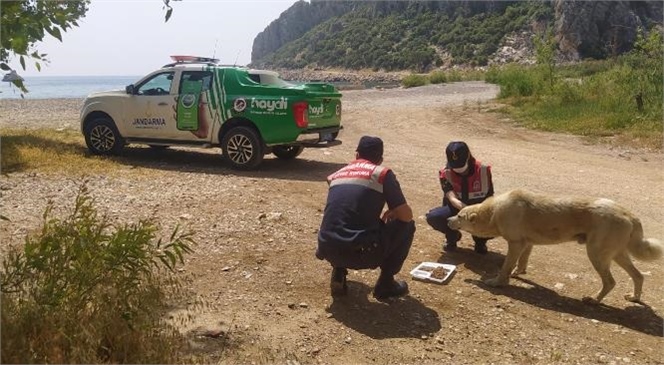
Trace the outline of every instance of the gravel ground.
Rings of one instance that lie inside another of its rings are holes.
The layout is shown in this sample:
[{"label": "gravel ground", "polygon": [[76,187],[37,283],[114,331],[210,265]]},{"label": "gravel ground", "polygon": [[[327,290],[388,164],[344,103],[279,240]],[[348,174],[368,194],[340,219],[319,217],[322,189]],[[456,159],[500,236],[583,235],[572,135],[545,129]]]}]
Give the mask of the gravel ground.
[{"label": "gravel ground", "polygon": [[[486,288],[480,280],[497,274],[507,248],[502,238],[489,241],[489,254],[483,257],[472,253],[472,240],[464,234],[459,253],[441,253],[442,236],[425,225],[424,214],[441,201],[437,175],[448,140],[465,139],[478,159],[493,165],[497,193],[519,187],[545,193],[605,197],[615,200],[635,212],[643,222],[646,236],[664,239],[664,156],[660,153],[590,144],[574,136],[524,130],[493,111],[497,87],[479,82],[469,82],[404,89],[344,91],[344,144],[330,149],[307,149],[296,161],[284,162],[268,156],[258,172],[236,172],[221,162],[218,150],[171,149],[159,152],[140,147],[129,147],[117,162],[119,174],[78,176],[67,172],[49,173],[30,170],[4,174],[0,183],[2,213],[12,220],[0,222],[3,246],[21,243],[25,234],[38,229],[46,202],[53,199],[60,214],[70,208],[83,178],[98,204],[117,223],[153,216],[167,234],[177,223],[195,231],[196,253],[189,258],[181,275],[191,278],[192,304],[196,298],[208,304],[202,308],[180,308],[173,316],[192,316],[193,320],[182,327],[199,353],[218,363],[357,364],[390,363],[529,364],[661,364],[664,297],[663,261],[635,264],[645,274],[644,306],[624,301],[622,294],[632,289],[628,276],[617,266],[612,270],[618,284],[599,307],[582,304],[581,297],[595,292],[601,283],[580,245],[574,243],[534,247],[528,273],[505,288]],[[376,302],[370,294],[378,271],[351,271],[349,297],[333,301],[328,292],[329,266],[313,257],[327,187],[325,177],[352,159],[358,138],[365,134],[379,135],[385,142],[385,164],[394,170],[416,215],[417,230],[412,249],[400,277],[409,281],[411,295],[388,304]],[[0,100],[0,128],[78,128],[78,113],[82,100],[52,100]],[[457,264],[457,272],[445,286],[410,280],[408,272],[423,260]],[[215,339],[198,335],[208,330],[220,330],[226,335]]]}]

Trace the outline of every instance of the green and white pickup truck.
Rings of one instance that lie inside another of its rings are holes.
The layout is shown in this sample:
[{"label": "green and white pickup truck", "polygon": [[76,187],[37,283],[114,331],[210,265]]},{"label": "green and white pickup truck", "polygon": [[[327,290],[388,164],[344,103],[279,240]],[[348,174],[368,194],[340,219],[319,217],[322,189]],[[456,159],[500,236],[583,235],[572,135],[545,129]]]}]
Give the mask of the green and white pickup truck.
[{"label": "green and white pickup truck", "polygon": [[186,56],[173,56],[174,61],[122,90],[94,93],[85,100],[80,116],[81,128],[88,148],[94,154],[117,154],[128,143],[141,143],[156,148],[175,146],[221,147],[223,155],[236,169],[253,169],[260,165],[265,154],[272,153],[283,160],[297,157],[305,147],[329,147],[342,144],[337,138],[341,128],[341,95],[333,85],[325,83],[292,84],[280,79],[276,72],[219,65],[215,59]]}]

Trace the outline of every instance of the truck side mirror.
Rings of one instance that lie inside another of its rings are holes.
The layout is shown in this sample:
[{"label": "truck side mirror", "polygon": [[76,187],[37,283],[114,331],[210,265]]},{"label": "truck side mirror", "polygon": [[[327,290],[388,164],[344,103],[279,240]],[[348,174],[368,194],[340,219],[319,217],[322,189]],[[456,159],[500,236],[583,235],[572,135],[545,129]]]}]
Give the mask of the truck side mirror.
[{"label": "truck side mirror", "polygon": [[134,94],[134,86],[135,85],[131,84],[127,86],[126,86],[125,90],[127,94]]}]

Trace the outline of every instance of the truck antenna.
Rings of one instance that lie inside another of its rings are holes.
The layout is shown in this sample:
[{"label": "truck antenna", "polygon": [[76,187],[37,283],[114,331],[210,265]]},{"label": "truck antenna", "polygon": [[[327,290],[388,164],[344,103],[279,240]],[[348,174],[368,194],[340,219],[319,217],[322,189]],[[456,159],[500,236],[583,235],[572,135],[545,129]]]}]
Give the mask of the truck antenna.
[{"label": "truck antenna", "polygon": [[217,46],[218,39],[219,38],[215,39],[215,44],[214,46],[212,58],[214,59],[216,54]]},{"label": "truck antenna", "polygon": [[234,66],[238,65],[237,64],[237,61],[239,57],[241,50],[238,50],[238,52],[236,56],[235,63],[234,61]]}]

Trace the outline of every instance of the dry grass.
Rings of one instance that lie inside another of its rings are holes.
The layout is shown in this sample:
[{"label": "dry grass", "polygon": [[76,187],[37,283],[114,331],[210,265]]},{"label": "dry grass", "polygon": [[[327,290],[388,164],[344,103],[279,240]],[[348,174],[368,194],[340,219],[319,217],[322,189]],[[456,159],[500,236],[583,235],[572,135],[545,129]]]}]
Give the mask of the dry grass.
[{"label": "dry grass", "polygon": [[112,174],[119,167],[118,163],[111,158],[91,155],[87,150],[83,137],[78,131],[70,130],[37,129],[33,130],[23,129],[0,129],[0,152],[1,160],[0,169],[3,173],[27,171],[61,172],[68,174],[83,174],[100,172]]}]

